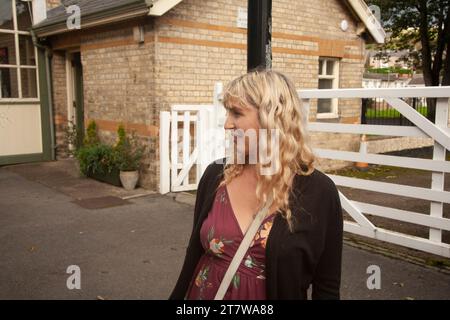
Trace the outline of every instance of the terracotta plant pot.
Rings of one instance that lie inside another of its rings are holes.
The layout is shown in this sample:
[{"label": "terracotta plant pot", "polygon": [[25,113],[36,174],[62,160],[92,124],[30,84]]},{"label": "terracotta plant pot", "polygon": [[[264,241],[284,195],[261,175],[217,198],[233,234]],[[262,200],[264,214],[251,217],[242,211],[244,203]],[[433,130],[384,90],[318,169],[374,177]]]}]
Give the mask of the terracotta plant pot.
[{"label": "terracotta plant pot", "polygon": [[120,171],[120,180],[124,189],[129,190],[134,190],[138,181],[139,177],[139,173],[136,169],[136,171]]}]

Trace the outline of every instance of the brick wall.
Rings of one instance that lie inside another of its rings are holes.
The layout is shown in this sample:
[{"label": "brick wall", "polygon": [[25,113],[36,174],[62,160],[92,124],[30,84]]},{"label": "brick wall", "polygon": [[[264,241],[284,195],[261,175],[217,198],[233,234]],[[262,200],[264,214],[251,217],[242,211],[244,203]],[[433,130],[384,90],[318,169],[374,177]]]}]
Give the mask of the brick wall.
[{"label": "brick wall", "polygon": [[52,59],[52,71],[53,93],[53,106],[55,129],[56,151],[56,156],[60,159],[68,157],[68,147],[66,141],[66,132],[68,124],[67,92],[66,78],[65,55],[65,51],[54,51]]},{"label": "brick wall", "polygon": [[[156,82],[156,101],[162,110],[168,110],[172,103],[211,103],[214,82],[221,81],[225,83],[246,71],[246,29],[237,28],[236,23],[239,8],[246,8],[247,2],[243,0],[225,1],[199,1],[190,0],[182,2],[161,18],[156,19],[155,27],[158,34],[156,62],[159,77]],[[340,1],[279,1],[273,1],[272,22],[273,68],[288,74],[298,89],[317,88],[318,82],[318,60],[320,56],[340,58],[339,83],[340,88],[361,87],[363,67],[364,43],[356,34],[356,22]],[[359,146],[359,135],[318,134],[314,133],[312,137],[313,148],[323,143],[328,148],[347,150],[357,150]],[[330,122],[354,123],[360,120],[360,101],[353,99],[339,101],[339,119],[334,119]],[[351,163],[340,161],[329,161],[324,159],[318,163],[318,167],[326,171],[342,167]],[[317,103],[313,100],[311,104],[310,121],[316,121]],[[340,22],[345,19],[349,22],[349,29],[344,33],[340,28]]]},{"label": "brick wall", "polygon": [[95,120],[100,130],[100,138],[113,144],[117,138],[116,131],[119,124],[123,123],[126,129],[130,131],[135,130],[143,143],[148,146],[148,150],[141,173],[140,184],[148,188],[155,189],[158,184],[155,162],[157,149],[157,128],[159,116],[159,110],[154,100],[155,92],[155,82],[154,61],[155,51],[153,29],[152,24],[150,20],[146,26],[145,43],[139,44],[133,40],[133,29],[129,26],[119,28],[113,31],[106,31],[82,37],[81,52],[83,71],[85,107],[85,118]]},{"label": "brick wall", "polygon": [[[224,1],[185,0],[162,17],[145,19],[71,34],[53,39],[56,47],[72,46],[78,42],[81,52],[84,76],[85,118],[97,120],[102,139],[113,142],[116,136],[115,132],[119,123],[123,122],[128,128],[137,130],[141,138],[151,148],[140,183],[145,187],[157,191],[159,180],[159,157],[158,142],[159,112],[170,109],[171,104],[208,104],[212,102],[214,83],[219,81],[225,83],[246,71],[246,29],[236,27],[238,8],[246,8],[247,0]],[[273,2],[273,68],[291,76],[297,88],[317,88],[318,60],[320,56],[340,57],[340,87],[361,87],[364,42],[355,34],[356,23],[339,1],[296,1],[278,0]],[[313,134],[313,147],[318,146],[346,150],[356,150],[358,146],[358,135]],[[352,123],[359,120],[359,102],[354,100],[342,100],[339,106],[339,118],[330,121]],[[137,25],[145,25],[145,42],[139,45],[133,38],[133,27]],[[326,171],[348,164],[344,162],[321,160],[318,167]],[[349,22],[349,29],[344,33],[339,26],[343,18]],[[315,122],[316,106],[314,100],[311,105],[310,120]]]}]

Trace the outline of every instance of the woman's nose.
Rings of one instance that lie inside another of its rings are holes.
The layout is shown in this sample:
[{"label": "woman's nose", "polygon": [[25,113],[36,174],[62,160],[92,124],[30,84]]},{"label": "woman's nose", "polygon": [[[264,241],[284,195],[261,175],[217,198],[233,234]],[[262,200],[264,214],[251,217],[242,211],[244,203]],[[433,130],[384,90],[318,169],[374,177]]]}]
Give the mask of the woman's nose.
[{"label": "woman's nose", "polygon": [[225,130],[229,129],[233,129],[234,127],[234,125],[230,116],[229,115],[228,113],[226,119],[226,120],[224,124],[224,128]]}]

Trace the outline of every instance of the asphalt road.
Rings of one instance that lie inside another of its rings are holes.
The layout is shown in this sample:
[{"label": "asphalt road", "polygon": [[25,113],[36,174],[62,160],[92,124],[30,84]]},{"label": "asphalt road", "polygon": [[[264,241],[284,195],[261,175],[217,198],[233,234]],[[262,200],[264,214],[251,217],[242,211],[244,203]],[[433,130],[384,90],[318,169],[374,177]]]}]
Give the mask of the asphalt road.
[{"label": "asphalt road", "polygon": [[[86,209],[74,202],[74,198],[37,181],[32,181],[6,168],[0,168],[0,299],[166,299],[175,283],[183,260],[187,241],[191,230],[193,206],[177,202],[168,196],[154,195],[130,199],[121,205],[102,209]],[[344,250],[341,295],[343,299],[450,299],[450,276],[431,269],[345,245]],[[369,290],[366,283],[368,277],[367,268],[371,265],[379,266],[381,273],[381,288]],[[72,275],[67,273],[67,268],[72,265],[79,266],[81,289],[68,289],[67,280]],[[91,191],[94,198],[96,191],[94,187]]]}]

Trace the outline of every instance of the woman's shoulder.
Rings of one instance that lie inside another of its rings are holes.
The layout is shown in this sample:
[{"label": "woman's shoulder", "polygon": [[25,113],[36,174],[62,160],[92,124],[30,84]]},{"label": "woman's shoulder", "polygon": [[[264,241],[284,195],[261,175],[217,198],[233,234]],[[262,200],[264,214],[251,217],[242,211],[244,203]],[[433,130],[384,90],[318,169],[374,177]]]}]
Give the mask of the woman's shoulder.
[{"label": "woman's shoulder", "polygon": [[223,170],[226,162],[226,158],[222,158],[213,161],[207,166],[202,176],[202,180],[204,177],[204,180],[209,180],[214,179],[223,174]]},{"label": "woman's shoulder", "polygon": [[[308,191],[336,191],[337,189],[335,184],[333,180],[326,174],[317,168],[313,168],[313,170],[310,174],[306,175],[297,173],[293,183],[294,183],[294,189],[305,191],[302,189],[307,189],[308,186],[313,186],[313,188],[308,188]],[[205,180],[209,180],[214,179],[223,174],[223,170],[227,160],[227,158],[220,158],[210,163],[206,168],[202,176]]]},{"label": "woman's shoulder", "polygon": [[293,198],[291,204],[291,209],[295,215],[300,217],[301,224],[295,228],[301,231],[313,228],[318,228],[327,224],[327,222],[335,216],[336,212],[339,214],[337,204],[339,201],[339,192],[333,180],[327,174],[316,168],[311,174],[306,175],[297,174],[294,181],[293,192]]},{"label": "woman's shoulder", "polygon": [[305,192],[312,193],[333,192],[337,192],[337,188],[333,180],[326,174],[320,170],[314,167],[313,172],[307,175],[301,174],[297,174],[294,180],[294,184],[293,188],[298,192],[305,193]]},{"label": "woman's shoulder", "polygon": [[[326,174],[322,171],[315,167],[310,174],[306,175],[298,173],[296,175],[293,182],[293,188],[295,193],[302,193],[300,194],[309,193],[307,194],[316,193],[322,193],[324,192],[333,194],[337,194],[337,188],[333,180]],[[219,179],[219,181],[223,173],[224,167],[228,158],[220,158],[210,163],[206,168],[202,176],[202,180],[207,184],[214,182]]]}]

